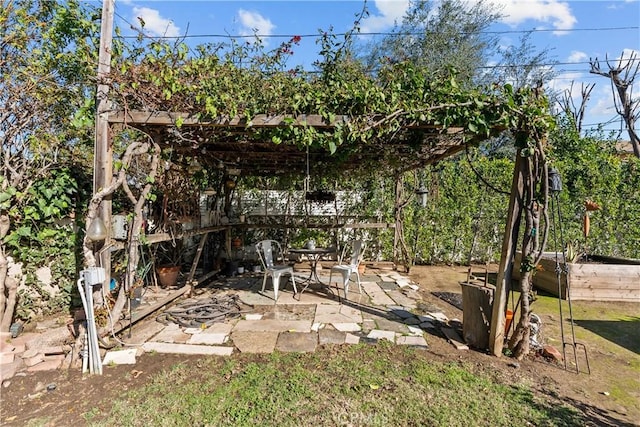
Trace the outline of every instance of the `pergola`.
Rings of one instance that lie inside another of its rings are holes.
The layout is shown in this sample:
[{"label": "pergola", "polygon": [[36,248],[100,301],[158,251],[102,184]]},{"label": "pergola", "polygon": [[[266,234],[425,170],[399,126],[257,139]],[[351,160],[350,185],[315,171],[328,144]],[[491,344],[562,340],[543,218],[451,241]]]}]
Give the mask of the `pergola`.
[{"label": "pergola", "polygon": [[[429,165],[456,154],[466,147],[507,129],[513,132],[519,145],[493,308],[490,343],[494,355],[502,354],[507,286],[513,263],[521,213],[534,194],[524,184],[539,181],[540,177],[532,178],[544,156],[539,154],[533,164],[522,159],[541,151],[548,125],[545,105],[536,90],[516,94],[512,87],[494,88],[487,93],[459,88],[454,78],[434,82],[418,71],[391,68],[380,74],[382,84],[357,71],[353,82],[342,79],[351,68],[336,71],[335,64],[329,64],[326,79],[334,79],[332,87],[323,77],[303,81],[286,73],[263,73],[258,69],[236,69],[230,64],[206,60],[192,62],[184,69],[162,56],[172,48],[156,50],[157,57],[124,67],[114,74],[110,73],[112,20],[112,2],[105,2],[98,73],[98,112],[96,127],[94,194],[87,217],[88,225],[98,216],[109,225],[111,221],[110,195],[116,184],[123,186],[132,200],[122,169],[114,173],[113,136],[121,129],[134,129],[146,135],[156,169],[160,150],[169,149],[194,159],[205,167],[233,168],[243,176],[304,176],[310,163],[318,170],[329,170],[340,173],[370,171],[395,175]],[[290,138],[273,138],[274,132],[283,131],[312,130],[309,135],[325,138],[325,144]],[[306,104],[294,108],[286,103],[296,90],[323,92],[315,99],[306,98]],[[141,219],[137,213],[132,226],[133,236],[129,243],[129,259],[136,259]],[[84,251],[86,263],[95,265],[95,258],[85,237]],[[283,90],[281,98],[271,98],[262,92],[275,88]],[[110,254],[104,250],[101,254],[102,264],[108,272],[110,268]],[[212,82],[208,92],[192,93],[188,90],[202,90],[201,82]],[[120,292],[114,311],[124,306],[125,292]],[[148,185],[136,202],[138,212],[148,192]],[[111,98],[108,93],[115,81],[119,88],[118,96]],[[148,243],[164,240],[164,236],[146,236]],[[241,88],[238,98],[228,92],[232,87]],[[269,81],[270,76],[280,76],[273,87]],[[336,133],[338,142],[326,143]],[[242,85],[255,85],[253,93]],[[193,280],[195,262],[188,278]],[[206,234],[210,229],[189,232]],[[396,219],[396,234],[402,228]],[[274,99],[283,108],[273,106]],[[246,104],[254,105],[250,113]],[[403,208],[396,202],[396,211]],[[316,108],[326,110],[320,115]]]},{"label": "pergola", "polygon": [[[385,168],[379,170],[397,174],[432,164],[461,152],[467,144],[477,144],[482,138],[467,132],[461,127],[409,124],[394,134],[393,139],[380,138],[347,147],[338,147],[335,153],[316,147],[307,152],[306,147],[289,144],[275,144],[264,137],[263,130],[286,126],[314,127],[324,132],[331,132],[337,124],[346,124],[351,120],[348,116],[339,116],[334,123],[328,123],[318,115],[291,116],[287,115],[259,115],[249,120],[236,117],[226,117],[203,120],[193,114],[185,113],[129,111],[116,111],[107,115],[111,136],[123,127],[136,129],[149,136],[161,149],[167,149],[196,158],[205,167],[223,167],[237,169],[242,176],[276,176],[282,174],[304,176],[310,160],[316,168],[333,168],[346,173],[363,168],[363,165],[397,165],[393,169]],[[503,253],[500,265],[495,307],[500,307],[500,294],[506,302],[507,279],[510,275],[513,256],[510,252],[513,236],[506,232],[503,244]],[[239,224],[220,226],[190,231],[188,235],[206,234],[214,230],[229,230]],[[493,325],[504,324],[504,311],[499,308],[494,311]],[[108,158],[102,160],[102,167],[97,169],[106,171],[105,177],[114,173]],[[503,326],[497,326],[491,330],[496,335],[495,342],[501,342]],[[166,235],[151,235],[146,237],[150,243],[166,240]],[[197,260],[190,271],[187,283],[192,285],[198,281],[193,279]],[[190,286],[186,286],[172,295],[173,299],[189,291]],[[381,118],[372,116],[368,121],[373,124]],[[403,223],[396,223],[394,227],[401,232]],[[105,222],[110,223],[103,210],[102,215]],[[497,128],[492,131],[496,134],[504,129]],[[106,152],[111,152],[110,139],[108,145]],[[512,226],[510,217],[507,225],[508,229]],[[512,196],[512,206],[516,197],[514,192]],[[515,176],[519,175],[517,163]],[[198,254],[203,250],[201,245]]]},{"label": "pergola", "polygon": [[[243,176],[304,175],[308,164],[319,171],[326,167],[337,168],[341,173],[360,169],[365,165],[395,165],[398,171],[410,170],[426,166],[452,156],[465,149],[465,145],[477,143],[484,138],[468,133],[462,127],[448,127],[420,124],[408,124],[390,139],[383,137],[364,142],[355,146],[341,147],[333,154],[320,147],[309,147],[308,159],[305,148],[286,143],[276,144],[266,138],[263,131],[287,126],[312,127],[324,132],[331,132],[338,125],[346,125],[351,121],[349,116],[339,116],[332,123],[328,123],[319,115],[258,115],[249,119],[237,117],[225,117],[214,120],[208,119],[203,120],[190,113],[120,111],[109,115],[108,122],[112,125],[126,125],[142,131],[150,136],[163,148],[171,148],[178,153],[197,158],[202,164],[214,167],[221,162],[228,168],[238,169]],[[380,117],[372,117],[368,120],[373,126]]]}]

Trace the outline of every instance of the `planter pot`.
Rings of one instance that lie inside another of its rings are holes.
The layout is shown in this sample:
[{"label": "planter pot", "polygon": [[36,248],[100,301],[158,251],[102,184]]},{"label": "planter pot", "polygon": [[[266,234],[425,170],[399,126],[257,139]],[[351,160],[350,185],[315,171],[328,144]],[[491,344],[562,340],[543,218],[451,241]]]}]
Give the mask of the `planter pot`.
[{"label": "planter pot", "polygon": [[360,275],[364,274],[366,269],[366,265],[362,263],[358,265],[358,272]]},{"label": "planter pot", "polygon": [[163,288],[175,286],[182,266],[176,265],[178,266],[160,266],[156,267],[157,276],[160,284]]}]

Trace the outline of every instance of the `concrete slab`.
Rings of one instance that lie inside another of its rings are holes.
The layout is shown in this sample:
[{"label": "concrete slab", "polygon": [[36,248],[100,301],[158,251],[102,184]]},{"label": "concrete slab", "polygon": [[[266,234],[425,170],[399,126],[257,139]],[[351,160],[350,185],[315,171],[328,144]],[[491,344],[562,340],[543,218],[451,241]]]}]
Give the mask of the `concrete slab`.
[{"label": "concrete slab", "polygon": [[395,337],[396,333],[392,331],[376,329],[370,332],[367,336],[368,339],[375,339],[377,340],[384,339],[388,340],[392,342],[395,342]]},{"label": "concrete slab", "polygon": [[318,341],[318,335],[314,332],[307,333],[293,332],[284,332],[279,334],[276,345],[276,349],[283,352],[311,352],[315,351]]},{"label": "concrete slab", "polygon": [[361,311],[355,308],[345,305],[334,305],[322,304],[317,306],[315,314],[314,322],[321,323],[361,323],[363,319]]},{"label": "concrete slab", "polygon": [[180,326],[174,323],[170,323],[161,331],[154,337],[154,341],[169,343],[184,343],[191,338],[191,334],[185,334]]},{"label": "concrete slab", "polygon": [[409,330],[409,334],[413,336],[423,336],[423,331],[420,327],[412,326],[407,326],[407,327]]},{"label": "concrete slab", "polygon": [[332,323],[333,327],[337,330],[343,332],[356,332],[361,330],[361,326],[359,324],[355,323]]},{"label": "concrete slab", "polygon": [[396,302],[388,296],[386,292],[375,283],[369,282],[363,283],[363,287],[365,291],[370,298],[373,304],[379,306],[384,306],[396,304]]},{"label": "concrete slab", "polygon": [[288,331],[307,332],[311,332],[311,328],[312,322],[308,320],[262,320],[256,321],[240,320],[233,329],[234,332],[241,331],[264,331],[281,332]]},{"label": "concrete slab", "polygon": [[403,345],[407,345],[424,349],[428,348],[426,340],[421,336],[401,336],[396,339],[396,344]]},{"label": "concrete slab", "polygon": [[275,348],[279,333],[280,332],[264,331],[255,332],[241,331],[231,333],[231,339],[236,348],[243,353],[271,353]]},{"label": "concrete slab", "polygon": [[400,321],[395,321],[382,318],[376,319],[377,329],[386,330],[396,332],[401,334],[405,334],[409,333],[408,326]]},{"label": "concrete slab", "polygon": [[413,309],[417,307],[417,303],[416,300],[408,297],[403,293],[399,291],[389,291],[388,296],[393,300],[396,305],[401,305],[408,308]]},{"label": "concrete slab", "polygon": [[199,334],[193,334],[190,339],[185,343],[190,344],[216,345],[224,344],[228,338],[228,333],[206,333],[204,332]]},{"label": "concrete slab", "polygon": [[155,321],[142,321],[135,325],[132,329],[132,333],[131,338],[127,338],[127,342],[136,343],[141,343],[145,342],[149,340],[156,335],[165,328],[166,325],[163,324],[154,320]]},{"label": "concrete slab", "polygon": [[232,331],[234,324],[228,323],[213,323],[213,324],[209,326],[205,329],[204,328],[203,333],[207,334],[218,333],[223,334],[227,334],[227,335]]},{"label": "concrete slab", "polygon": [[[253,306],[262,305],[274,305],[275,303],[273,296],[273,290],[269,291],[270,290],[266,289],[264,294],[261,293],[248,291],[238,292],[239,298],[241,302],[247,305]],[[279,295],[280,297],[283,295]]]},{"label": "concrete slab", "polygon": [[263,314],[255,313],[249,313],[245,315],[245,319],[248,320],[260,320],[263,318]]},{"label": "concrete slab", "polygon": [[359,344],[360,342],[360,337],[356,335],[348,333],[345,336],[345,344]]},{"label": "concrete slab", "polygon": [[281,304],[279,303],[273,307],[269,312],[264,314],[262,320],[308,320],[310,321],[314,319],[316,308],[316,304],[299,304],[295,305],[291,304]]},{"label": "concrete slab", "polygon": [[155,342],[146,342],[142,347],[144,350],[149,352],[154,351],[160,353],[183,354],[212,355],[228,356],[232,354],[233,350],[233,347],[227,347],[203,345],[178,344]]},{"label": "concrete slab", "polygon": [[109,351],[106,353],[102,363],[103,366],[109,365],[134,364],[136,363],[136,358],[137,348],[131,348],[129,349],[119,350],[113,351]]},{"label": "concrete slab", "polygon": [[346,333],[333,329],[324,328],[318,332],[318,341],[320,345],[327,344],[344,344],[345,342]]},{"label": "concrete slab", "polygon": [[391,290],[397,290],[398,288],[398,286],[395,281],[383,281],[379,283],[380,288],[384,290],[390,291]]},{"label": "concrete slab", "polygon": [[203,329],[204,328],[198,327],[188,327],[183,330],[184,333],[194,335],[192,334],[197,334],[202,333]]}]

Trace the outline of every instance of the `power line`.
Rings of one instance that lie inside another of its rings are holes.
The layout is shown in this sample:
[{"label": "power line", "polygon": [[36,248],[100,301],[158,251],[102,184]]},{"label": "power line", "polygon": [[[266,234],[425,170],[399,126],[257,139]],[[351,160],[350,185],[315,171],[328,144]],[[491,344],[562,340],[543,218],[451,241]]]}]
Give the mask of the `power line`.
[{"label": "power line", "polygon": [[[259,38],[263,39],[270,38],[281,38],[290,39],[294,37],[308,38],[319,37],[321,34],[314,33],[304,34],[225,34],[214,33],[210,34],[186,34],[178,36],[146,36],[157,39],[176,39],[199,38],[223,38],[236,39]],[[584,32],[593,31],[597,32],[604,31],[615,31],[638,30],[640,26],[629,26],[627,27],[603,27],[581,28],[553,29],[547,29],[537,28],[526,30],[475,31],[476,32],[460,32],[461,35],[482,34],[496,35],[505,34],[515,34],[553,32]],[[399,37],[404,36],[423,35],[425,32],[358,32],[354,33],[346,32],[332,34],[336,36],[344,36],[352,34],[363,36],[395,36]],[[133,27],[133,25],[120,15],[116,15],[122,20]],[[120,38],[136,38],[139,36],[120,36]],[[133,28],[139,31],[141,29]]]}]

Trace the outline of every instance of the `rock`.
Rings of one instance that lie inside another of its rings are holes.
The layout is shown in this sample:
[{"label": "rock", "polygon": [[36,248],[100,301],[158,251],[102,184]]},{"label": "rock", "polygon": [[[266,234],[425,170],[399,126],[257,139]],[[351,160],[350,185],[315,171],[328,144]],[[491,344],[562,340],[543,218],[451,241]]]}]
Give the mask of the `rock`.
[{"label": "rock", "polygon": [[512,367],[512,368],[516,369],[520,368],[520,364],[516,362],[511,362],[507,364],[508,367]]},{"label": "rock", "polygon": [[24,367],[24,363],[22,358],[16,358],[12,363],[0,365],[0,380],[7,380],[11,378],[16,375],[17,371]]},{"label": "rock", "polygon": [[563,357],[561,353],[554,347],[550,345],[548,345],[543,348],[543,356],[558,361],[562,361]]}]

